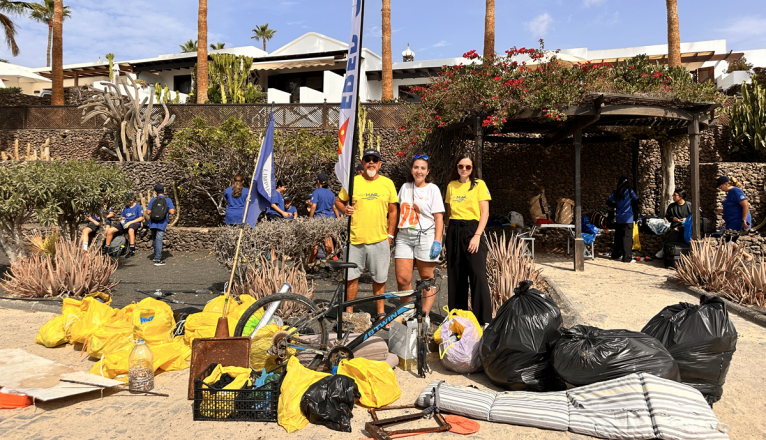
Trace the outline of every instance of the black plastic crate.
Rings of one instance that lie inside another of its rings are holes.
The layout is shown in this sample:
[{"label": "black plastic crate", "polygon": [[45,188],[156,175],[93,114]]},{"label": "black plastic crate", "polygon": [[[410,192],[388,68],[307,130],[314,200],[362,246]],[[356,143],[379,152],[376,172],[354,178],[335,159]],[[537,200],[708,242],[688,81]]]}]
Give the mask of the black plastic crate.
[{"label": "black plastic crate", "polygon": [[[276,373],[280,374],[279,380],[267,384],[257,389],[251,388],[235,390],[226,390],[209,386],[203,387],[203,380],[210,375],[218,364],[213,363],[195,378],[194,385],[193,420],[198,421],[249,421],[276,422],[281,385],[285,375],[285,367]],[[254,382],[259,375],[252,371],[251,378]]]}]

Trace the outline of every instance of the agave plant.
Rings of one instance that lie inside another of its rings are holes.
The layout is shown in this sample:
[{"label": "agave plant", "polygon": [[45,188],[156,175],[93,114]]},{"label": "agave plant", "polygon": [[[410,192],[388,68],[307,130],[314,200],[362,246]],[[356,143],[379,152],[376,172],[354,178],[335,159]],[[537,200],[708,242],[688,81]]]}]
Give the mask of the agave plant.
[{"label": "agave plant", "polygon": [[[301,295],[312,301],[314,288],[313,282],[309,285],[306,274],[301,265],[290,263],[284,256],[280,261],[272,251],[270,260],[259,256],[257,265],[249,264],[242,280],[234,285],[232,291],[236,295],[251,295],[257,300],[279,291],[283,284],[287,283],[292,287],[291,292]],[[280,316],[289,316],[294,310],[281,310]],[[284,303],[288,306],[295,306],[295,303]]]},{"label": "agave plant", "polygon": [[81,297],[94,292],[109,292],[119,282],[112,282],[110,278],[117,269],[117,262],[96,252],[83,252],[76,242],[59,236],[56,241],[54,254],[49,256],[42,252],[36,252],[27,257],[21,257],[12,262],[9,272],[5,274],[5,279],[0,282],[0,286],[12,296],[32,298],[59,297]]},{"label": "agave plant", "polygon": [[513,295],[513,289],[518,286],[521,281],[528,280],[533,282],[533,286],[540,286],[542,279],[541,273],[543,269],[536,269],[534,260],[525,254],[525,245],[516,235],[512,235],[507,240],[504,232],[499,238],[496,233],[488,234],[488,241],[489,251],[487,261],[487,273],[490,291],[492,298],[493,316],[501,305]]}]

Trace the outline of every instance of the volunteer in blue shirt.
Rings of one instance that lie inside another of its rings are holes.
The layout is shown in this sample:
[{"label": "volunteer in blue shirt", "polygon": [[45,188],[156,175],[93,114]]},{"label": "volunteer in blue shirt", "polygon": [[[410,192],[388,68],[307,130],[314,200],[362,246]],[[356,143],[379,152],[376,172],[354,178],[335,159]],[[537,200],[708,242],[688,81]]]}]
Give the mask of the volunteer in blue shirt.
[{"label": "volunteer in blue shirt", "polygon": [[290,215],[285,219],[290,220],[294,220],[298,218],[297,209],[296,207],[292,205],[292,198],[289,196],[285,196],[284,199],[285,212],[286,212]]},{"label": "volunteer in blue shirt", "polygon": [[632,257],[633,237],[633,223],[635,219],[634,213],[632,207],[632,201],[639,199],[630,186],[627,177],[621,176],[618,181],[617,189],[613,192],[607,200],[616,206],[616,224],[612,254],[611,258],[616,260],[621,258],[624,263],[635,263]]},{"label": "volunteer in blue shirt", "polygon": [[309,215],[310,218],[336,218],[340,216],[335,205],[335,195],[331,190],[327,188],[328,184],[328,176],[324,173],[319,173],[317,177],[317,189],[313,191],[311,199],[311,207]]},{"label": "volunteer in blue shirt", "polygon": [[276,184],[276,190],[272,195],[271,205],[265,212],[266,220],[279,220],[288,218],[290,215],[285,211],[284,200],[282,194],[287,188],[286,184],[280,179]]},{"label": "volunteer in blue shirt", "polygon": [[248,188],[244,188],[244,176],[241,174],[237,174],[233,180],[233,185],[227,188],[224,193],[223,199],[226,209],[224,222],[228,225],[237,225],[242,223],[244,216],[244,212],[249,192]]},{"label": "volunteer in blue shirt", "polygon": [[154,266],[163,266],[166,264],[161,258],[164,234],[168,224],[168,219],[170,214],[175,214],[175,208],[171,199],[164,194],[164,186],[161,184],[155,184],[154,189],[158,196],[152,198],[149,203],[148,208],[151,217],[152,208],[155,202],[159,198],[165,199],[167,205],[167,209],[163,219],[160,221],[153,221],[150,216],[148,223],[148,227],[150,228],[152,241],[154,249]]},{"label": "volunteer in blue shirt", "polygon": [[[83,230],[81,237],[82,246],[84,251],[88,251],[89,243],[92,234],[98,231],[102,224],[101,220],[97,214],[95,213],[86,212],[85,215],[88,222],[86,226]],[[106,222],[107,226],[110,218],[114,217],[114,213],[112,209],[108,208],[106,218]]]},{"label": "volunteer in blue shirt", "polygon": [[103,247],[107,247],[111,244],[113,237],[117,234],[124,234],[127,230],[129,243],[129,252],[126,257],[126,259],[135,255],[135,233],[140,227],[144,219],[142,207],[136,201],[134,193],[128,193],[126,197],[126,204],[121,213],[121,221],[115,226],[108,226],[106,230],[106,239]]},{"label": "volunteer in blue shirt", "polygon": [[[726,229],[724,240],[733,244],[737,241],[740,235],[746,235],[751,228],[752,218],[751,218],[749,202],[741,184],[736,178],[728,176],[722,176],[717,179],[716,186],[718,189],[725,192],[726,196],[722,204],[724,208],[716,210],[716,214],[722,214]],[[748,261],[752,260],[752,256],[745,253],[744,258]]]}]

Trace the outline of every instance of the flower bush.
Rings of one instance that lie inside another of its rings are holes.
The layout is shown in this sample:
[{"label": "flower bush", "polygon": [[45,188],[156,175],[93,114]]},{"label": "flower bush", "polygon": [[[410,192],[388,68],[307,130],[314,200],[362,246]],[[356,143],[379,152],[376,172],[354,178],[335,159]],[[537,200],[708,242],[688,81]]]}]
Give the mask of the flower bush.
[{"label": "flower bush", "polygon": [[[405,123],[400,129],[403,138],[402,147],[403,151],[425,140],[435,130],[480,116],[484,128],[500,130],[510,117],[525,108],[541,111],[543,121],[566,121],[565,109],[581,102],[590,93],[620,93],[669,98],[690,102],[724,100],[713,83],[697,84],[685,68],[650,63],[644,54],[620,63],[587,63],[574,64],[561,60],[545,51],[542,39],[539,48],[512,48],[503,56],[493,56],[486,59],[472,50],[462,55],[472,63],[465,65],[445,66],[429,85],[412,89],[421,97],[421,105],[412,107]],[[519,56],[528,56],[533,62],[518,62],[513,59]]]}]

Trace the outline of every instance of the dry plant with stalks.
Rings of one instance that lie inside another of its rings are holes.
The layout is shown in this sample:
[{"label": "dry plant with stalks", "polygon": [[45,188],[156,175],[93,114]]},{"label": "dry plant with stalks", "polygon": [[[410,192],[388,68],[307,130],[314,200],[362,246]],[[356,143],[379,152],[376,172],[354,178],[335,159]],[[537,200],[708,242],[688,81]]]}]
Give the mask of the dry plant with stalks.
[{"label": "dry plant with stalks", "polygon": [[[284,257],[278,260],[272,252],[270,260],[259,256],[257,265],[248,264],[244,277],[233,286],[232,292],[236,295],[251,295],[257,300],[279,291],[284,283],[290,284],[292,292],[313,300],[314,285],[307,280],[305,270],[299,265],[293,264]],[[289,316],[298,310],[284,310],[284,307],[295,307],[297,303],[287,302],[280,309],[279,317]]]},{"label": "dry plant with stalks", "polygon": [[25,237],[30,244],[33,251],[46,257],[50,257],[55,256],[56,250],[56,243],[59,236],[58,231],[54,230],[47,234],[38,229],[35,229],[25,235]]},{"label": "dry plant with stalks", "polygon": [[507,240],[504,232],[499,238],[496,233],[486,234],[489,251],[487,261],[487,273],[490,291],[492,299],[493,316],[501,305],[514,294],[513,289],[517,287],[521,281],[527,280],[532,281],[534,287],[539,287],[542,282],[541,269],[536,269],[534,260],[525,254],[525,245],[514,233]]},{"label": "dry plant with stalks", "polygon": [[677,267],[676,278],[685,284],[698,287],[711,292],[717,293],[735,302],[742,304],[766,307],[766,262],[756,263],[745,263],[743,248],[724,244],[716,245],[715,241],[708,239],[700,241],[692,241],[689,255],[682,255]]},{"label": "dry plant with stalks", "polygon": [[[317,218],[295,221],[287,221],[281,220],[260,222],[253,228],[245,226],[240,249],[240,262],[258,262],[258,257],[274,252],[278,258],[287,257],[295,262],[299,262],[305,271],[308,267],[308,258],[315,245],[322,243],[325,238],[332,237],[336,244],[336,253],[345,247],[345,237],[347,225],[347,218],[338,219]],[[239,233],[239,227],[222,227],[215,244],[215,253],[218,261],[230,267],[233,262]]]},{"label": "dry plant with stalks", "polygon": [[59,235],[56,241],[54,254],[48,257],[42,252],[33,252],[29,257],[20,257],[11,263],[10,269],[5,275],[5,279],[0,282],[0,286],[12,296],[28,298],[73,297],[78,298],[93,292],[103,292],[110,293],[112,288],[119,283],[109,280],[117,268],[117,262],[97,252],[84,252],[76,242]]},{"label": "dry plant with stalks", "polygon": [[0,152],[0,161],[38,161],[36,160],[45,161],[51,161],[53,160],[50,154],[50,139],[47,138],[43,146],[38,148],[32,148],[30,143],[27,143],[26,154],[21,156],[19,149],[19,142],[17,138],[14,142],[14,150],[12,153]]}]

